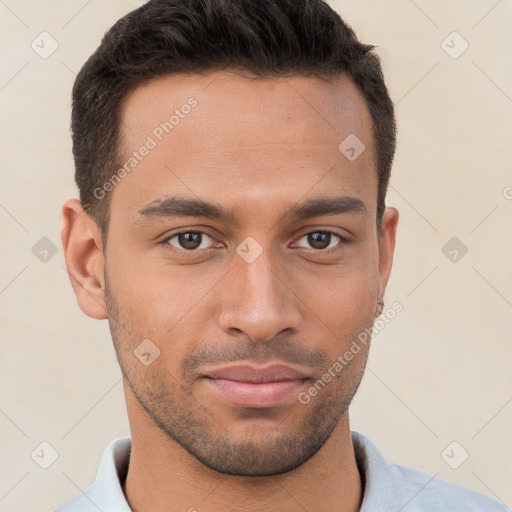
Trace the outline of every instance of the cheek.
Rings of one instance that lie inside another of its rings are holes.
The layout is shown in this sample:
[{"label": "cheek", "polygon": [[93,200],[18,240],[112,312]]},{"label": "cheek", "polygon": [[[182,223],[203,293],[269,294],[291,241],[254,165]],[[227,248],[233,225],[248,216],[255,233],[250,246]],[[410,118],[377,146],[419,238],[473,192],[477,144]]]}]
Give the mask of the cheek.
[{"label": "cheek", "polygon": [[364,323],[374,312],[378,287],[377,273],[371,265],[347,265],[347,266],[323,270],[301,278],[303,282],[302,288],[307,291],[304,302],[322,319],[336,331],[341,327],[344,332],[348,326]]},{"label": "cheek", "polygon": [[[368,345],[360,343],[352,352],[353,343],[362,333],[369,342],[367,331],[371,326],[374,320],[378,282],[376,277],[377,273],[368,266],[360,266],[354,265],[334,272],[326,279],[310,279],[310,291],[305,302],[309,306],[304,309],[307,315],[306,322],[315,332],[313,338],[318,344],[318,348],[326,351],[327,359],[331,364],[348,351],[352,351],[347,357],[345,362],[351,361],[343,369],[343,373],[347,374],[351,372],[357,375],[367,357]],[[344,379],[336,380],[341,386]]]},{"label": "cheek", "polygon": [[225,271],[215,273],[213,269],[208,269],[204,266],[160,264],[156,265],[148,258],[132,258],[128,256],[121,258],[108,258],[108,267],[109,282],[121,309],[124,318],[136,332],[145,336],[160,339],[170,336],[192,323],[197,324],[196,319],[201,315],[208,300],[208,294],[213,290]]}]

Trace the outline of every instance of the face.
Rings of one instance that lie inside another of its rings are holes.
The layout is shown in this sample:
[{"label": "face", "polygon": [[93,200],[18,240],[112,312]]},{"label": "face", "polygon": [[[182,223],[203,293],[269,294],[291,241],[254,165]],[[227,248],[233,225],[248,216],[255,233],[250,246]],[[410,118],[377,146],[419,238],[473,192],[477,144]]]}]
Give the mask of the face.
[{"label": "face", "polygon": [[[383,293],[389,275],[391,244],[386,236],[381,240],[380,257],[376,225],[377,175],[370,116],[363,98],[351,81],[342,76],[330,84],[315,77],[255,79],[221,70],[208,75],[175,75],[158,79],[131,92],[124,103],[121,143],[126,169],[104,189],[110,196],[110,220],[105,257],[105,302],[116,352],[129,388],[155,425],[203,464],[222,473],[238,475],[270,475],[286,472],[304,463],[318,451],[343,418],[361,380],[368,354],[366,345],[316,393],[307,392],[350,347],[357,335],[373,324],[379,292]],[[365,144],[365,149],[358,157],[337,147],[350,135],[357,154]],[[386,224],[387,212],[383,229],[393,230],[392,222]]]}]

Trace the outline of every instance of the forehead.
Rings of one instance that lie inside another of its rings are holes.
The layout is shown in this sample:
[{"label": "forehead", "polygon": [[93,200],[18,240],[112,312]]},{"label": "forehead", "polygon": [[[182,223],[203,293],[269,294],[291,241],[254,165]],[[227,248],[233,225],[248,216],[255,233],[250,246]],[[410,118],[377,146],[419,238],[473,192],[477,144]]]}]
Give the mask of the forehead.
[{"label": "forehead", "polygon": [[[362,198],[370,210],[375,207],[377,182],[371,118],[364,97],[350,79],[342,75],[327,82],[313,76],[254,78],[247,72],[241,73],[223,70],[202,74],[183,74],[160,77],[135,89],[126,97],[123,105],[120,141],[121,165],[126,168],[125,176],[113,191],[111,213],[117,208],[130,215],[148,202],[165,195],[194,195],[203,199],[214,197],[217,203],[228,202],[235,208],[251,205],[251,201],[268,206],[274,201],[296,201],[303,197],[345,193]],[[358,159],[350,158],[352,146],[358,154],[364,148]]]}]

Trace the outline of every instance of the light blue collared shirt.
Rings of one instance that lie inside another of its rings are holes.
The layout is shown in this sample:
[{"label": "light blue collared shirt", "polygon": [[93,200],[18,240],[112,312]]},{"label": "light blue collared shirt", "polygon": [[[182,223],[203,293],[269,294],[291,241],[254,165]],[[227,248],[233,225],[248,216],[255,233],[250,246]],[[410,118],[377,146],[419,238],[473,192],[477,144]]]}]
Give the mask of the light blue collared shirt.
[{"label": "light blue collared shirt", "polygon": [[[357,432],[351,431],[357,464],[364,483],[364,495],[360,512],[512,512],[506,506],[483,495],[455,484],[437,478],[424,472],[387,462],[373,443],[365,436]],[[117,438],[109,444],[103,455],[95,482],[70,501],[58,508],[55,512],[132,512],[125,498],[121,485],[127,474],[131,448],[131,436]]]}]

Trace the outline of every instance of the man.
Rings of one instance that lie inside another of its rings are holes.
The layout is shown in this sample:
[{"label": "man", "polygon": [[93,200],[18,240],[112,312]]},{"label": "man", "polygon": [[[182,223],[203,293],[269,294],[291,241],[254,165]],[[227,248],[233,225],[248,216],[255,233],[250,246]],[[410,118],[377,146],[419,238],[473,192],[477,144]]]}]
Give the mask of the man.
[{"label": "man", "polygon": [[349,406],[363,375],[369,351],[368,333],[385,306],[383,300],[393,261],[398,212],[384,204],[395,147],[395,115],[373,46],[365,45],[327,4],[319,0],[153,0],[117,21],[79,73],[73,91],[72,134],[79,198],[65,202],[63,240],[67,267],[80,308],[93,319],[108,319],[123,378],[131,436],[114,440],[105,451],[95,483],[58,511],[100,510],[104,512],[253,511],[505,511],[506,507],[484,496],[414,470],[388,463],[368,438],[349,429]]}]

